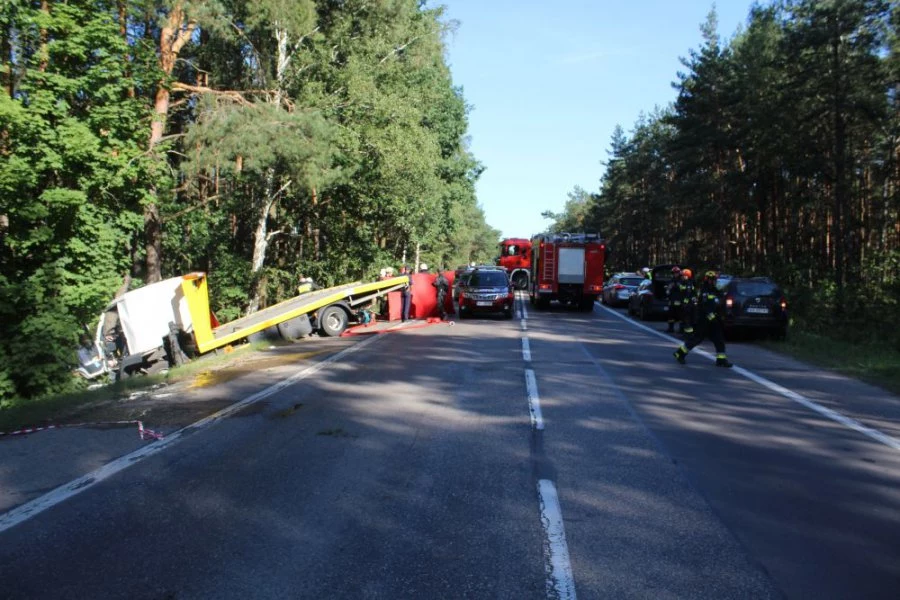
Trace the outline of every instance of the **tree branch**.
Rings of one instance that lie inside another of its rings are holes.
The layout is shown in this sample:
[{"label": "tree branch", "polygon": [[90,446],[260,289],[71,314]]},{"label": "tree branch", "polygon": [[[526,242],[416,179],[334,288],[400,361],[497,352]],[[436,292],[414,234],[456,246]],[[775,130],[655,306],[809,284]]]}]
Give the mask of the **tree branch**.
[{"label": "tree branch", "polygon": [[404,44],[395,48],[389,53],[382,58],[379,62],[380,65],[385,62],[389,58],[393,55],[397,54],[405,49],[414,42],[423,37],[435,33],[438,29],[434,29],[410,39]]},{"label": "tree branch", "polygon": [[205,206],[209,202],[220,198],[220,195],[214,195],[206,198],[202,200],[199,204],[193,205],[185,209],[167,217],[160,220],[164,223],[176,219],[184,215],[197,209]]},{"label": "tree branch", "polygon": [[241,92],[230,90],[218,90],[203,86],[198,86],[187,84],[180,82],[174,82],[170,85],[173,91],[180,91],[201,94],[210,94],[224,97],[232,100],[244,106],[254,106],[254,104],[246,99]]}]

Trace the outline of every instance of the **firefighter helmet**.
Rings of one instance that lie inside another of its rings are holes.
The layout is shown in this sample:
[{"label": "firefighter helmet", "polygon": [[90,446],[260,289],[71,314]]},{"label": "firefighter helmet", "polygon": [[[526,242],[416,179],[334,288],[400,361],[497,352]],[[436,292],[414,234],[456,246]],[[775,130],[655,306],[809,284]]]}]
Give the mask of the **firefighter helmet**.
[{"label": "firefighter helmet", "polygon": [[680,267],[676,265],[672,267],[672,273],[675,274],[679,274],[681,271]]},{"label": "firefighter helmet", "polygon": [[688,279],[692,278],[693,274],[690,268],[686,268],[681,271],[681,275],[688,278]]},{"label": "firefighter helmet", "polygon": [[715,270],[710,270],[705,273],[705,278],[714,280],[717,278],[717,274]]}]

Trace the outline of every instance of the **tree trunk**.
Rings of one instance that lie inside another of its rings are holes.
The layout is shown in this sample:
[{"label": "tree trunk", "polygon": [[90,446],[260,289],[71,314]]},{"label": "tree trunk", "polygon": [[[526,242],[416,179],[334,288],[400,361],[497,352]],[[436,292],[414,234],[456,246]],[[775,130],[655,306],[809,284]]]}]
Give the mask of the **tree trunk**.
[{"label": "tree trunk", "polygon": [[[268,228],[268,219],[275,204],[283,191],[290,185],[290,180],[276,191],[275,189],[277,176],[275,169],[270,167],[267,171],[266,178],[265,196],[260,211],[257,216],[257,223],[254,234],[254,247],[251,268],[251,274],[252,288],[246,314],[252,314],[259,309],[261,299],[264,297],[265,279],[262,274],[265,263],[269,239]],[[288,48],[288,34],[286,30],[279,28],[277,21],[275,25],[276,51],[276,80],[275,93],[271,100],[277,110],[280,109],[283,93],[283,84],[286,72],[290,62],[290,56]]]},{"label": "tree trunk", "polygon": [[[127,47],[128,43],[127,6],[126,0],[117,0],[117,5],[119,28],[119,33]],[[127,55],[123,57],[126,65],[125,74],[126,78],[131,79],[131,72],[130,67],[131,59]],[[135,98],[134,85],[128,85],[127,98]]]},{"label": "tree trunk", "polygon": [[275,170],[270,168],[267,173],[266,194],[257,217],[257,223],[254,234],[254,247],[251,265],[251,275],[252,287],[246,312],[247,316],[255,312],[259,309],[265,283],[262,272],[265,261],[268,243],[268,218],[276,201],[289,182],[281,189],[274,191]]},{"label": "tree trunk", "polygon": [[[42,27],[39,32],[40,43],[39,50],[39,64],[38,69],[41,73],[45,72],[49,62],[48,45],[49,34],[46,28]],[[40,12],[44,13],[45,16],[49,17],[50,10],[49,5],[47,0],[41,0]]]},{"label": "tree trunk", "polygon": [[[171,75],[179,52],[190,39],[197,26],[196,22],[186,19],[186,13],[182,2],[176,2],[167,16],[166,21],[161,30],[159,44],[159,64],[165,78],[158,82],[154,100],[154,115],[151,125],[151,131],[148,147],[149,154],[155,155],[156,148],[162,139],[165,130],[170,101],[170,95],[168,79]],[[158,203],[159,189],[154,185],[150,190],[153,201],[147,204],[144,211],[145,275],[147,283],[159,282],[162,278],[161,261],[161,246],[162,234]],[[166,157],[157,157],[157,161],[164,162]]]},{"label": "tree trunk", "polygon": [[834,192],[834,238],[835,262],[834,279],[836,287],[836,301],[835,310],[838,315],[843,314],[845,274],[845,247],[846,241],[845,216],[847,211],[846,150],[846,129],[847,125],[844,114],[844,92],[841,80],[841,64],[840,48],[841,42],[839,38],[832,43],[832,67],[834,75],[833,106],[834,148],[833,166],[835,179]]}]

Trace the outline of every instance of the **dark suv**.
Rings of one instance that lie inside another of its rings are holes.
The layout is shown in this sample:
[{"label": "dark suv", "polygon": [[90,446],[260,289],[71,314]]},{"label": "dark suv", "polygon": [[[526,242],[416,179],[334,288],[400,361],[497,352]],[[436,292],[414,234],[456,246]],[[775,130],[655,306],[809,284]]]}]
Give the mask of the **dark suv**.
[{"label": "dark suv", "polygon": [[733,278],[722,287],[725,294],[725,318],[724,325],[727,334],[737,330],[764,331],[780,339],[784,339],[787,333],[788,319],[787,301],[779,285],[767,277],[755,277],[751,278]]},{"label": "dark suv", "polygon": [[513,318],[514,292],[507,273],[504,268],[476,267],[469,272],[460,282],[458,289],[459,317],[464,318],[476,313],[502,313],[505,318]]}]

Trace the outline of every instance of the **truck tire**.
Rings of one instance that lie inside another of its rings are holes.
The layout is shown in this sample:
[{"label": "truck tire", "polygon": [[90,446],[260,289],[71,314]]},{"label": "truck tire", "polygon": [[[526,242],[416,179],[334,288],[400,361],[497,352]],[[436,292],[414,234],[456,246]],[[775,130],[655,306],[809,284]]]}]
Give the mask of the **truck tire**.
[{"label": "truck tire", "polygon": [[312,333],[312,325],[307,314],[303,314],[278,324],[276,327],[279,335],[283,339],[289,341],[293,341],[307,336]]},{"label": "truck tire", "polygon": [[319,312],[318,319],[319,330],[322,335],[329,337],[333,337],[340,336],[347,327],[349,319],[347,312],[341,306],[331,305]]}]

